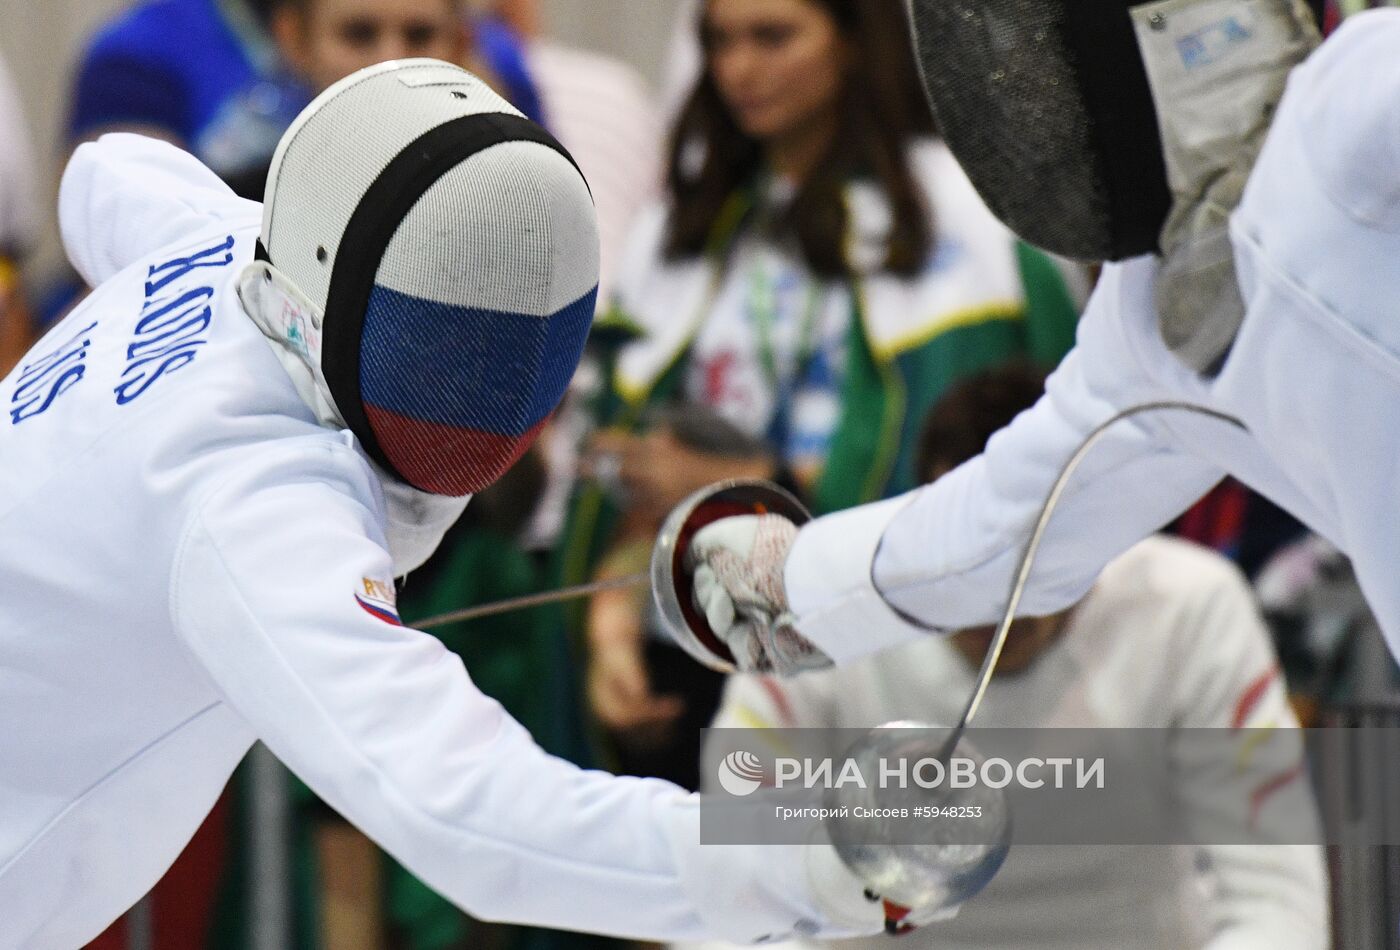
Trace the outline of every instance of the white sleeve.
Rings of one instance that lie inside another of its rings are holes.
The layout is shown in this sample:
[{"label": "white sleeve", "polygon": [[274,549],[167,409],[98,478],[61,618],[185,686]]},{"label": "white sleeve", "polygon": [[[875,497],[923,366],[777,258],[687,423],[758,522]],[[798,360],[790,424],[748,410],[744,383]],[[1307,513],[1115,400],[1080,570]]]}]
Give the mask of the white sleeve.
[{"label": "white sleeve", "polygon": [[[1233,822],[1241,826],[1272,819],[1289,832],[1320,824],[1304,764],[1302,739],[1268,633],[1243,576],[1219,558],[1201,559],[1199,568],[1178,564],[1182,609],[1175,615],[1172,654],[1180,659],[1173,698],[1174,725],[1184,730],[1172,753],[1178,798],[1188,809],[1200,812],[1203,823]],[[1201,846],[1208,859],[1208,926],[1211,936],[1204,950],[1323,950],[1330,945],[1327,877],[1321,846],[1212,844]],[[1224,736],[1238,736],[1237,747],[1225,756]]]},{"label": "white sleeve", "polygon": [[[459,660],[433,638],[382,618],[383,605],[360,601],[392,576],[378,516],[363,499],[374,498],[369,469],[344,446],[318,443],[300,449],[278,446],[275,457],[236,471],[191,517],[178,552],[172,589],[172,616],[183,639],[230,706],[246,719],[266,745],[326,801],[431,886],[475,917],[652,940],[726,939],[749,942],[819,919],[807,883],[804,848],[699,846],[699,798],[660,780],[620,778],[581,769],[543,753],[519,725],[474,687]],[[830,936],[852,935],[833,926]]]},{"label": "white sleeve", "polygon": [[260,224],[261,205],[236,196],[215,174],[189,154],[169,143],[130,133],[112,133],[77,148],[62,177],[59,199],[60,229],[68,258],[89,286],[97,286],[134,261],[226,220],[230,228]]},{"label": "white sleeve", "polygon": [[[1151,302],[1152,265],[1141,259],[1128,266],[1108,266],[1080,324],[1077,345],[1049,380],[1045,397],[990,440],[987,451],[927,487],[898,498],[827,516],[804,526],[786,563],[786,587],[800,630],[839,663],[926,635],[926,627],[948,630],[994,622],[1005,608],[1012,578],[1042,504],[1064,465],[1093,429],[1133,404],[1170,397],[1154,387],[1139,361],[1122,323],[1127,309],[1139,320]],[[1083,596],[1108,561],[1179,514],[1223,476],[1222,470],[1179,449],[1160,415],[1138,416],[1115,424],[1097,444],[1073,476],[1044,536],[1020,614],[1045,615],[1064,609]]]}]

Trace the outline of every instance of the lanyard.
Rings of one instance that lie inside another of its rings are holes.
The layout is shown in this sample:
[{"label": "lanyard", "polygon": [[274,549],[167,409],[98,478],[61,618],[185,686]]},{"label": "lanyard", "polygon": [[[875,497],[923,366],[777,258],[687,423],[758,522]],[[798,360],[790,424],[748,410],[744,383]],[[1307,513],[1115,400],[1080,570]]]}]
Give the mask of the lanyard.
[{"label": "lanyard", "polygon": [[753,327],[760,362],[771,387],[780,394],[786,394],[800,382],[816,352],[816,327],[822,296],[816,282],[809,280],[798,337],[795,361],[790,379],[785,383],[780,374],[773,340],[774,328],[777,318],[776,279],[769,279],[760,263],[756,263],[750,270],[747,309]]},{"label": "lanyard", "polygon": [[793,370],[788,379],[784,380],[779,370],[773,338],[777,318],[776,277],[769,279],[759,259],[750,270],[747,309],[753,326],[760,364],[775,395],[774,415],[769,428],[769,439],[782,455],[786,455],[790,430],[790,416],[793,399],[816,353],[816,328],[822,297],[818,283],[809,279],[801,321]]}]

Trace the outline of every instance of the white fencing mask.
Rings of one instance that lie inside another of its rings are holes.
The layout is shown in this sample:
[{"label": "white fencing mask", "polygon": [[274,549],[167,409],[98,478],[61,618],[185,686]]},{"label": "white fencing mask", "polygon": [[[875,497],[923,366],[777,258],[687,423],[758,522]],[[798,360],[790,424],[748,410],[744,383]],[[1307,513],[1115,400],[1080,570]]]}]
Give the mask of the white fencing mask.
[{"label": "white fencing mask", "polygon": [[439,496],[463,497],[491,485],[528,448],[560,400],[577,364],[594,314],[599,260],[596,218],[588,187],[570,156],[545,130],[526,119],[476,77],[455,66],[432,60],[403,60],[365,69],[332,86],[309,106],[281,140],[268,179],[259,257],[240,283],[245,303],[270,337],[311,372],[302,396],[352,431],[381,470],[417,491]]}]

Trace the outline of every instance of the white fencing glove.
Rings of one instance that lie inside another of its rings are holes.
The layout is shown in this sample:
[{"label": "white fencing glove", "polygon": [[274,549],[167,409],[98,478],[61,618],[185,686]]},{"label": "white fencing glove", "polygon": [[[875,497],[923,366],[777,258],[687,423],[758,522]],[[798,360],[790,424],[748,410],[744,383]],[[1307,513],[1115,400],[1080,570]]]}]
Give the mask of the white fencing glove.
[{"label": "white fencing glove", "polygon": [[778,515],[738,515],[717,521],[697,532],[686,555],[686,566],[693,571],[694,601],[717,637],[727,645],[741,671],[787,674],[830,666],[832,661],[794,629],[784,586],[784,564],[799,529],[791,521]]}]

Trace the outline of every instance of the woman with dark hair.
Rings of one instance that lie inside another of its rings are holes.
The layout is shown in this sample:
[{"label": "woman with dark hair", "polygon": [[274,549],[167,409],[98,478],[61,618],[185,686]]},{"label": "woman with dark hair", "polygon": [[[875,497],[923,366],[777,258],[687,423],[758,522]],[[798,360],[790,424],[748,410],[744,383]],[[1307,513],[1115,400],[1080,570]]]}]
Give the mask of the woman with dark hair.
[{"label": "woman with dark hair", "polygon": [[[700,407],[768,447],[767,460],[741,462],[743,473],[775,475],[797,489],[818,513],[848,507],[913,485],[911,456],[922,414],[950,382],[1017,354],[1053,365],[1072,343],[1076,313],[1059,269],[1042,255],[1022,245],[987,211],[945,148],[938,143],[917,77],[902,4],[885,0],[705,0],[699,23],[705,68],[674,129],[667,200],[641,216],[620,269],[616,297],[599,328],[620,327],[632,337],[614,356],[614,395],[604,417],[633,429],[651,407],[672,402]],[[594,600],[590,692],[605,726],[622,729],[706,722],[716,696],[686,697],[684,704],[657,699],[641,663],[641,608],[622,594]],[[650,540],[660,516],[693,489],[735,470],[733,462],[663,432],[637,435],[609,432],[597,448],[614,459],[629,503],[620,536]],[[601,499],[584,496],[568,557],[571,578],[582,579],[600,545]],[[665,664],[667,646],[649,647],[653,675]]]},{"label": "woman with dark hair", "polygon": [[674,201],[666,232],[666,251],[671,258],[700,257],[710,250],[719,219],[733,199],[767,173],[786,179],[793,190],[783,224],[815,274],[833,279],[847,276],[845,187],[863,176],[876,182],[894,213],[886,267],[907,277],[919,273],[933,241],[929,208],[907,159],[910,140],[933,133],[931,116],[919,86],[912,57],[902,52],[908,41],[901,13],[893,5],[845,0],[809,0],[795,4],[710,4],[701,25],[702,46],[709,64],[687,102],[673,135],[669,183]]}]

